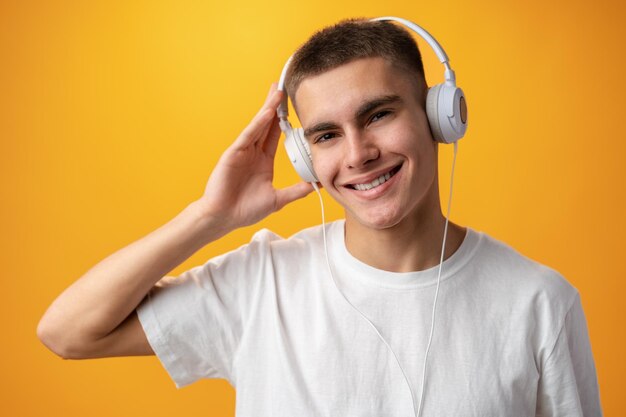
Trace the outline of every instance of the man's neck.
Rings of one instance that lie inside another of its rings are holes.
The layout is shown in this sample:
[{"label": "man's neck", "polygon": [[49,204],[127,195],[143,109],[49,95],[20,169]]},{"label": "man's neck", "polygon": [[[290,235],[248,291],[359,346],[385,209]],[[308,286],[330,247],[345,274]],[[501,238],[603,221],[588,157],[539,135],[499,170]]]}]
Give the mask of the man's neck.
[{"label": "man's neck", "polygon": [[[354,257],[375,268],[392,272],[407,272],[424,270],[439,265],[445,224],[445,218],[439,210],[429,210],[427,216],[418,214],[412,218],[406,219],[400,224],[389,228],[379,230],[366,227],[361,224],[350,216],[346,216],[345,244],[348,250]],[[449,221],[444,260],[451,256],[458,249],[466,235],[466,229]]]}]

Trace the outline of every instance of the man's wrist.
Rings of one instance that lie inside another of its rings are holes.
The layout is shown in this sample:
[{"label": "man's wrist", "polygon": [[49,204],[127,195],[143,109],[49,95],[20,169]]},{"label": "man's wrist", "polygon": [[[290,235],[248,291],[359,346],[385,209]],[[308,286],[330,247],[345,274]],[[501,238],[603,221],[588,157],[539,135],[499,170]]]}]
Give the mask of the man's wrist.
[{"label": "man's wrist", "polygon": [[228,225],[228,223],[220,219],[208,210],[201,200],[196,200],[188,205],[183,211],[181,215],[189,218],[191,222],[199,228],[204,244],[207,244],[218,239],[232,231],[234,229]]}]

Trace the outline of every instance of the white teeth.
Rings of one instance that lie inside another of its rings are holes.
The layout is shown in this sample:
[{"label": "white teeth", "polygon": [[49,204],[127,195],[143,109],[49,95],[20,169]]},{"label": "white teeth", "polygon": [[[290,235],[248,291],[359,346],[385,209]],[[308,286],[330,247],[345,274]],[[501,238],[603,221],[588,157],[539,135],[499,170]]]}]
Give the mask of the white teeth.
[{"label": "white teeth", "polygon": [[362,184],[354,184],[353,187],[357,190],[362,191],[369,190],[383,184],[384,183],[391,178],[391,174],[389,172],[387,173],[382,175],[374,180],[370,183]]}]

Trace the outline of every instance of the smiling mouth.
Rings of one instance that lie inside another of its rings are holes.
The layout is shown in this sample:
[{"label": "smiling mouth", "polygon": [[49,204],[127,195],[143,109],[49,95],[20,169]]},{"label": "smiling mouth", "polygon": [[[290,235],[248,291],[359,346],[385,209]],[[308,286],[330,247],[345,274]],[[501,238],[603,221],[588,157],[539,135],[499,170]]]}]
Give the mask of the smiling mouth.
[{"label": "smiling mouth", "polygon": [[346,187],[356,190],[361,191],[366,191],[377,187],[383,184],[396,174],[402,166],[402,163],[392,169],[388,172],[379,176],[379,177],[375,179],[370,183],[356,184],[350,184]]}]

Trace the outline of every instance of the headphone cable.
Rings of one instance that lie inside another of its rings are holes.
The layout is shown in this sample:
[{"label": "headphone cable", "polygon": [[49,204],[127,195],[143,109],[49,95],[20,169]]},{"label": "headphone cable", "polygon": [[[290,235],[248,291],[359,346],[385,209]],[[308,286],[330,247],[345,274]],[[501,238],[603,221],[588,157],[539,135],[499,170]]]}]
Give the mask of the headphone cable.
[{"label": "headphone cable", "polygon": [[322,196],[319,188],[315,182],[311,183],[319,198],[321,209],[323,238],[326,261],[329,273],[337,290],[342,297],[371,327],[392,354],[404,378],[410,393],[412,406],[415,417],[420,417],[422,408],[424,389],[426,381],[426,371],[427,361],[433,337],[437,302],[439,290],[443,259],[445,252],[445,248],[452,197],[454,173],[457,153],[458,142],[454,142],[454,154],[451,172],[450,189],[443,239],[438,272],[436,289],[432,312],[430,333],[423,364],[422,381],[419,405],[417,411],[415,409],[415,400],[413,392],[407,376],[399,361],[397,356],[389,344],[380,333],[374,324],[359,310],[351,303],[339,288],[334,276],[329,258],[327,243],[325,217],[324,206]]}]

